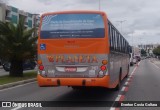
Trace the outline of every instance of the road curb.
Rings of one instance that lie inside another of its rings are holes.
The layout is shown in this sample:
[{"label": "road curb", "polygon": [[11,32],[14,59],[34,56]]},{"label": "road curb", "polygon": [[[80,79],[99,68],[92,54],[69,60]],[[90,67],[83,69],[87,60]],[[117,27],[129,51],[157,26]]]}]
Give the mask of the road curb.
[{"label": "road curb", "polygon": [[33,82],[37,80],[36,78],[31,78],[33,79],[29,79],[20,81],[7,84],[1,85],[0,86],[0,90],[12,87],[19,85],[20,85],[28,83]]}]

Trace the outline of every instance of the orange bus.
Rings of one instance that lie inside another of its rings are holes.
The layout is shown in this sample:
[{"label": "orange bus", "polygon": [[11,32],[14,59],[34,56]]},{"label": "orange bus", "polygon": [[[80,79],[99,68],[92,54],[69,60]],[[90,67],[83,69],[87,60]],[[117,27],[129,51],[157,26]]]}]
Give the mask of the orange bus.
[{"label": "orange bus", "polygon": [[88,86],[97,87],[116,88],[117,90],[119,89],[121,80],[128,75],[129,71],[129,44],[116,28],[112,24],[108,19],[106,13],[99,11],[66,11],[62,12],[45,13],[41,17],[39,30],[38,47],[38,76],[37,76],[39,87],[48,86],[68,86],[74,89],[81,87],[90,87]]}]

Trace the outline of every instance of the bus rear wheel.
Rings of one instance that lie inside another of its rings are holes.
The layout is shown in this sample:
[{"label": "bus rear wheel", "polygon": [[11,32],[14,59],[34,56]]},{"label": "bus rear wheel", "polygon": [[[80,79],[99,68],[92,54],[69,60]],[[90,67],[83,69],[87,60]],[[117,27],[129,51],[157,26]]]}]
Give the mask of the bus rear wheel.
[{"label": "bus rear wheel", "polygon": [[74,90],[81,90],[82,88],[83,87],[76,86],[72,86],[70,87]]},{"label": "bus rear wheel", "polygon": [[116,87],[116,88],[113,89],[116,91],[120,90],[120,81],[119,81]]},{"label": "bus rear wheel", "polygon": [[113,89],[116,91],[120,90],[121,81],[121,77],[122,71],[120,68],[120,71],[118,83],[116,87]]}]

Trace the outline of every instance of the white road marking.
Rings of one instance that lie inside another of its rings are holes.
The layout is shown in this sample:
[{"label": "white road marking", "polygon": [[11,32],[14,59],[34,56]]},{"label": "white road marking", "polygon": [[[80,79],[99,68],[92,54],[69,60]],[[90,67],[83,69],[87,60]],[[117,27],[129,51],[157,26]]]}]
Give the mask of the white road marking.
[{"label": "white road marking", "polygon": [[133,76],[131,75],[128,77],[131,78]]},{"label": "white road marking", "polygon": [[127,81],[130,81],[132,79],[128,78]]},{"label": "white road marking", "polygon": [[118,96],[115,100],[115,101],[119,101],[121,96],[122,95],[118,95]]},{"label": "white road marking", "polygon": [[116,110],[116,108],[115,107],[111,107],[110,110]]},{"label": "white road marking", "polygon": [[[132,72],[131,75],[132,76],[137,68],[137,65]],[[140,62],[139,61],[139,63],[140,63]]]},{"label": "white road marking", "polygon": [[[24,86],[30,84],[37,82],[35,81],[33,82],[32,82],[25,84],[16,86],[9,88],[1,90],[0,91],[0,92],[3,91],[12,89]],[[20,106],[12,109],[10,110],[17,110],[23,108]]]},{"label": "white road marking", "polygon": [[10,110],[17,110],[23,107],[20,106],[12,109]]},{"label": "white road marking", "polygon": [[124,91],[126,87],[122,87],[121,91]]},{"label": "white road marking", "polygon": [[[129,81],[131,78],[133,74],[137,68],[137,66],[136,66],[131,73],[130,77],[126,80]],[[119,95],[119,93],[115,100],[116,101],[120,101],[120,99],[122,95]],[[110,110],[116,110],[116,108],[115,107],[111,107]],[[125,87],[122,87],[121,91],[124,91],[125,89]],[[125,82],[125,85],[129,84],[127,83],[129,82]],[[138,65],[139,67],[140,63],[139,61]]]},{"label": "white road marking", "polygon": [[20,85],[19,85],[12,87],[0,90],[0,92],[12,89],[24,86],[30,84],[37,82],[35,81],[33,82],[28,83]]},{"label": "white road marking", "polygon": [[126,86],[130,83],[127,82],[125,82],[125,86]]}]

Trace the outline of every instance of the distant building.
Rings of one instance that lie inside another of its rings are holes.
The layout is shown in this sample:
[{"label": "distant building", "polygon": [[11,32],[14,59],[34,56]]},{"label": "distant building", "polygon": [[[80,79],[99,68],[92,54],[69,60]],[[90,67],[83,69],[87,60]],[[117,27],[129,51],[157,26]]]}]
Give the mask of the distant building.
[{"label": "distant building", "polygon": [[33,27],[37,28],[36,29],[34,33],[34,36],[38,36],[38,29],[40,22],[40,15],[38,14],[32,14],[33,16]]},{"label": "distant building", "polygon": [[[38,28],[39,24],[39,16],[41,15],[37,14],[33,14],[26,12],[22,10],[20,10],[17,8],[10,6],[7,5],[3,3],[0,3],[0,21],[7,22],[11,22],[15,24],[16,25],[21,17],[24,17],[25,19],[25,27],[29,29],[30,28],[34,28],[32,27]],[[34,35],[37,35],[37,32],[35,32]]]},{"label": "distant building", "polygon": [[144,49],[147,53],[147,55],[153,55],[153,49],[159,46],[157,45],[160,45],[160,44],[148,44],[144,45],[139,45],[137,46],[141,49]]}]

